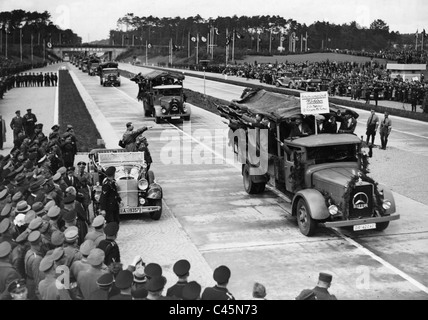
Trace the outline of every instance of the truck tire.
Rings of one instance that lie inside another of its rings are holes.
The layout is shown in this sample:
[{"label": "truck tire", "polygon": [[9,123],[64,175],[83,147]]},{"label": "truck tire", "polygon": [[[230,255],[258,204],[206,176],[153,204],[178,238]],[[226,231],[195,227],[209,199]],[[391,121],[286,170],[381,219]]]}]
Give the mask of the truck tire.
[{"label": "truck tire", "polygon": [[305,199],[301,198],[298,201],[296,208],[296,216],[299,228],[302,234],[309,237],[310,236],[314,234],[317,226],[317,222],[312,219],[309,207],[307,204]]},{"label": "truck tire", "polygon": [[155,123],[158,124],[160,123],[160,117],[155,117]]},{"label": "truck tire", "polygon": [[389,221],[384,222],[376,223],[376,230],[378,231],[382,231],[386,229],[389,225]]},{"label": "truck tire", "polygon": [[245,166],[244,164],[243,175],[243,179],[244,187],[245,191],[249,194],[258,194],[264,192],[266,184],[267,183],[255,183],[251,180],[251,176],[249,170],[249,166],[247,163]]},{"label": "truck tire", "polygon": [[160,206],[161,209],[157,211],[149,213],[152,220],[159,220],[162,214],[162,199],[153,199],[153,205],[158,206]]}]

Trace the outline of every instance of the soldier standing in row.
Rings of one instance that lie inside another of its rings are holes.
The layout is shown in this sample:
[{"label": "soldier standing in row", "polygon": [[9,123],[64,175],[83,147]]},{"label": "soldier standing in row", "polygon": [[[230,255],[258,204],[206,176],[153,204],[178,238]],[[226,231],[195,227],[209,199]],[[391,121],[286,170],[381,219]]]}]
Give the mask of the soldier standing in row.
[{"label": "soldier standing in row", "polygon": [[27,112],[23,117],[23,125],[25,132],[28,137],[32,137],[34,135],[34,131],[36,123],[37,123],[37,119],[36,115],[32,113],[32,109],[30,107],[28,110],[27,108]]},{"label": "soldier standing in row", "polygon": [[114,167],[109,167],[106,171],[106,177],[102,183],[102,193],[100,199],[100,212],[105,218],[107,223],[115,221],[118,225],[120,223],[119,212],[119,203],[122,201],[118,193],[116,183],[114,179],[116,168]]},{"label": "soldier standing in row", "polygon": [[24,132],[24,126],[23,128],[24,121],[22,117],[21,116],[20,110],[18,110],[15,112],[16,116],[11,120],[10,126],[13,131],[13,137],[14,141],[18,140],[18,134]]}]

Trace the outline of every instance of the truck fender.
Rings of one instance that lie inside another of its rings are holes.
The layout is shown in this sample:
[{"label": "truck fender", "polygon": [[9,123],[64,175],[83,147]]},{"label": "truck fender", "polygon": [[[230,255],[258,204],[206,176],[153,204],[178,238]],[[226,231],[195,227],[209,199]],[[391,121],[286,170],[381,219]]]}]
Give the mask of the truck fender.
[{"label": "truck fender", "polygon": [[292,215],[295,215],[296,211],[296,207],[299,199],[303,198],[306,202],[309,208],[311,216],[314,220],[322,220],[327,219],[331,216],[326,206],[325,199],[322,194],[318,191],[314,189],[305,189],[299,191],[294,195],[292,203]]},{"label": "truck fender", "polygon": [[383,192],[385,201],[386,200],[389,200],[391,203],[391,208],[387,210],[386,209],[386,214],[392,214],[396,212],[396,209],[395,200],[391,190],[384,185],[380,184],[378,184],[378,188],[379,192]]}]

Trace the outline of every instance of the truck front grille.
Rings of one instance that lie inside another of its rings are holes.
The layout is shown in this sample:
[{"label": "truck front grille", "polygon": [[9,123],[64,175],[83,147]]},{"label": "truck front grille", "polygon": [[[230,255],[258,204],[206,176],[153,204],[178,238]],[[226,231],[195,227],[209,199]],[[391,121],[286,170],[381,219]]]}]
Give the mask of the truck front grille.
[{"label": "truck front grille", "polygon": [[351,194],[349,201],[349,219],[355,219],[368,217],[372,216],[373,210],[373,185],[369,184],[365,184],[367,185],[356,186],[354,190]]}]

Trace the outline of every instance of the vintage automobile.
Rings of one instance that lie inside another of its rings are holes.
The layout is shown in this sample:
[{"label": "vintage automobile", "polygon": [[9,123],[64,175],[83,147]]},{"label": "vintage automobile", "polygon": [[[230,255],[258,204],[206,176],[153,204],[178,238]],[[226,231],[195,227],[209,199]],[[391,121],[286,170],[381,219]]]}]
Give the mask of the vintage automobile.
[{"label": "vintage automobile", "polygon": [[185,76],[181,73],[166,71],[155,70],[145,74],[138,74],[131,78],[130,80],[138,84],[139,88],[138,97],[137,95],[138,100],[143,102],[145,117],[154,116],[156,123],[160,123],[162,119],[179,119],[190,120],[191,112],[190,106],[186,102],[182,84]]},{"label": "vintage automobile", "polygon": [[276,87],[286,87],[290,89],[297,89],[299,85],[299,84],[303,79],[302,77],[294,76],[293,77],[292,73],[282,73],[281,76],[276,79],[275,84]]},{"label": "vintage automobile", "polygon": [[92,149],[88,155],[90,160],[89,171],[94,178],[93,195],[93,205],[95,215],[99,214],[99,202],[101,194],[102,184],[105,177],[105,171],[108,167],[112,166],[116,167],[116,171],[115,178],[119,194],[122,200],[120,206],[120,214],[137,214],[148,213],[153,220],[159,220],[162,213],[162,200],[163,194],[161,186],[155,182],[155,177],[152,170],[147,170],[147,165],[144,159],[144,152],[128,152],[124,149]]},{"label": "vintage automobile", "polygon": [[311,92],[320,91],[320,86],[322,82],[322,80],[320,79],[307,79],[300,81],[297,87],[297,89]]},{"label": "vintage automobile", "polygon": [[[243,182],[245,191],[250,194],[262,193],[268,183],[292,199],[289,213],[297,219],[297,223],[302,234],[310,236],[316,232],[317,225],[328,227],[348,227],[356,231],[371,229],[381,231],[387,228],[390,221],[399,219],[396,209],[393,194],[386,186],[379,184],[367,175],[368,157],[364,151],[362,142],[355,134],[320,134],[290,139],[288,135],[292,118],[301,112],[299,99],[291,96],[259,90],[247,92],[241,100],[233,100],[229,106],[219,106],[218,110],[222,116],[229,120],[230,133],[229,138],[237,159],[242,165]],[[261,134],[249,134],[250,130],[258,130],[249,124],[258,122],[254,119],[256,114],[262,115],[263,119],[258,126]],[[330,112],[337,112],[337,108],[330,103]],[[314,126],[315,115],[307,117]],[[262,136],[261,129],[266,129]]]},{"label": "vintage automobile", "polygon": [[107,62],[99,64],[98,69],[98,74],[100,78],[100,84],[103,86],[119,86],[121,85],[120,74],[118,67],[118,63],[116,62]]},{"label": "vintage automobile", "polygon": [[98,71],[98,68],[100,64],[100,60],[98,58],[92,57],[91,57],[88,62],[88,75],[92,76],[97,75]]}]

